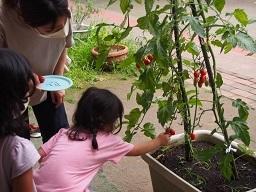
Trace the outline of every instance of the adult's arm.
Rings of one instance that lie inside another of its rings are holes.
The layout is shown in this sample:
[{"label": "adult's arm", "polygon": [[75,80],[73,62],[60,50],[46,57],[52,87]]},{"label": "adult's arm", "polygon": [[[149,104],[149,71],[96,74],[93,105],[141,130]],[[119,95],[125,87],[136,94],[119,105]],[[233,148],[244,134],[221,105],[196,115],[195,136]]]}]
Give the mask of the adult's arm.
[{"label": "adult's arm", "polygon": [[[54,70],[54,74],[57,75],[63,75],[64,71],[65,63],[66,65],[67,52],[67,48],[64,48],[63,52],[62,52],[58,61]],[[51,92],[51,97],[53,102],[56,106],[57,107],[63,103],[65,94],[65,91],[64,90],[62,91]]]}]

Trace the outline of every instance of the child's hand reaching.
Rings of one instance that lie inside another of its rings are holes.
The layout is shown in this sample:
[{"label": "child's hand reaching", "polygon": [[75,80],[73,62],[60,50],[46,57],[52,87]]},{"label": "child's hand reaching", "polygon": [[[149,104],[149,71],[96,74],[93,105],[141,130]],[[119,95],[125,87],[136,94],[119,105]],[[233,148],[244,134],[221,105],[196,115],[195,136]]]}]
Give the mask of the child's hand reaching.
[{"label": "child's hand reaching", "polygon": [[156,139],[159,141],[160,146],[165,146],[169,144],[170,138],[171,135],[164,133],[162,133],[158,135]]},{"label": "child's hand reaching", "polygon": [[144,154],[155,150],[161,146],[165,146],[169,144],[170,138],[171,136],[175,134],[173,129],[173,134],[166,132],[160,134],[154,139],[150,141],[143,143],[135,145],[134,144],[134,148],[131,151],[127,153],[127,156],[135,156],[142,155]]}]

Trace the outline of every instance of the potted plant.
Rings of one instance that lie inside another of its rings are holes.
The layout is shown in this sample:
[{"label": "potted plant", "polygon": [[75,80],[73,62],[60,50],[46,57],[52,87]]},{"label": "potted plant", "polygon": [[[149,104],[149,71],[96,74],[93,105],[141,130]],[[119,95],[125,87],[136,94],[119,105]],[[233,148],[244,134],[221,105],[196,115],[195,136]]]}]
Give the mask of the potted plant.
[{"label": "potted plant", "polygon": [[101,23],[96,26],[97,28],[96,32],[97,42],[97,46],[93,48],[92,48],[91,52],[94,57],[95,57],[96,61],[96,68],[103,68],[103,70],[111,71],[112,70],[114,65],[119,63],[125,60],[128,56],[128,47],[125,45],[120,43],[122,39],[124,39],[129,33],[132,28],[130,26],[128,29],[124,29],[121,27],[114,24],[111,24]]},{"label": "potted plant", "polygon": [[[137,89],[136,100],[139,107],[131,110],[129,114],[125,116],[127,120],[126,140],[130,141],[136,133],[141,132],[152,139],[155,135],[155,126],[150,122],[144,123],[145,115],[152,105],[158,105],[157,117],[160,124],[169,134],[173,134],[174,130],[170,129],[173,123],[181,119],[184,129],[184,134],[172,137],[174,145],[183,143],[184,157],[180,162],[176,162],[176,166],[182,162],[182,166],[195,163],[206,169],[204,165],[210,166],[217,165],[222,175],[218,176],[224,181],[224,190],[229,191],[232,187],[237,190],[237,186],[231,185],[245,176],[237,168],[237,159],[244,159],[239,157],[249,155],[249,160],[245,158],[245,162],[255,161],[249,148],[250,138],[247,122],[249,111],[247,104],[240,99],[233,101],[232,105],[237,108],[238,114],[231,119],[226,117],[220,90],[223,83],[221,74],[217,71],[214,53],[217,47],[224,54],[228,53],[232,48],[239,46],[252,52],[256,52],[256,43],[247,33],[246,26],[251,23],[245,11],[238,8],[229,13],[223,14],[225,0],[189,0],[185,1],[171,0],[162,6],[156,4],[155,0],[144,0],[146,14],[138,19],[137,27],[150,33],[152,37],[135,53],[136,66],[138,70],[138,77],[133,84],[128,99]],[[189,184],[156,160],[160,157],[165,159],[173,151],[168,148],[163,151],[159,151],[153,154],[153,159],[151,154],[142,157],[149,163],[154,191],[208,191],[204,188],[208,182],[198,173],[194,174],[192,168],[188,168],[190,174],[200,179],[196,181],[203,181],[199,188],[192,181],[193,185]],[[126,33],[130,32],[131,28],[127,19],[135,3],[142,3],[141,0],[132,1],[128,0],[120,0],[120,7],[125,16],[122,28]],[[201,132],[196,131],[200,124],[201,117],[207,113],[213,117],[216,126],[213,130]],[[203,109],[203,102],[199,95],[202,86],[209,86],[212,96],[210,109]],[[203,150],[195,148],[197,141],[206,141],[212,143]],[[240,191],[249,191],[255,183],[238,183],[242,186]],[[193,81],[193,86],[188,86],[189,79]],[[113,4],[117,0],[110,0],[109,5]],[[234,140],[238,141],[244,145],[237,145]],[[211,191],[222,191],[218,187]],[[234,23],[229,22],[232,18],[236,19]],[[252,174],[252,182],[256,179]],[[164,182],[164,177],[169,179]],[[177,176],[174,180],[171,176]],[[215,161],[211,160],[216,157]]]}]

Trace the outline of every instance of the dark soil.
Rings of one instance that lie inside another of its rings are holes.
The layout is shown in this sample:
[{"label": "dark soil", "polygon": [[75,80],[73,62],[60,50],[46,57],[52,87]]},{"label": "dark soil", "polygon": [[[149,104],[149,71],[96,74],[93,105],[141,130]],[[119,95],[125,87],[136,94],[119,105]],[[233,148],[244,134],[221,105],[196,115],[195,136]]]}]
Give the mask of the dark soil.
[{"label": "dark soil", "polygon": [[[164,165],[178,175],[199,189],[204,192],[244,192],[256,188],[256,165],[242,158],[237,158],[236,162],[239,178],[238,180],[234,180],[227,182],[221,174],[219,167],[218,166],[219,158],[216,154],[208,163],[201,162],[197,160],[190,162],[185,161],[184,152],[184,146],[180,145],[167,151],[165,155],[159,155],[163,152],[159,151],[155,152],[152,156],[158,159],[158,161]],[[205,142],[195,142],[193,146],[196,150],[200,150],[207,149],[213,145]]]}]

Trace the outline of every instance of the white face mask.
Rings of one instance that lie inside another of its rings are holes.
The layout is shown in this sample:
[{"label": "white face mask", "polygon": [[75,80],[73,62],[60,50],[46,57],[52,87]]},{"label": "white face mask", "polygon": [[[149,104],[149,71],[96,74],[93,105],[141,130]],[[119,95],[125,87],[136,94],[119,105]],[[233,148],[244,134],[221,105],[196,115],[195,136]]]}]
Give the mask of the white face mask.
[{"label": "white face mask", "polygon": [[41,37],[48,38],[63,38],[67,37],[67,36],[69,33],[69,18],[66,22],[65,26],[63,28],[56,32],[47,34],[42,34],[37,30],[36,30],[39,34]]}]

